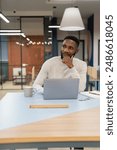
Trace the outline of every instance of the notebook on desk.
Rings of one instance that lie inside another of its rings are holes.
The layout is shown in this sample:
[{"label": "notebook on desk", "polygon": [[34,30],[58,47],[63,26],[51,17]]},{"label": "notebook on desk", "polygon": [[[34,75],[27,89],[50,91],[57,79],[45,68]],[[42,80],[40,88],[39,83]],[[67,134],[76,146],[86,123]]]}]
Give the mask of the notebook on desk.
[{"label": "notebook on desk", "polygon": [[44,99],[76,99],[78,98],[79,84],[79,79],[77,78],[71,78],[67,79],[49,79],[45,81],[44,86]]}]

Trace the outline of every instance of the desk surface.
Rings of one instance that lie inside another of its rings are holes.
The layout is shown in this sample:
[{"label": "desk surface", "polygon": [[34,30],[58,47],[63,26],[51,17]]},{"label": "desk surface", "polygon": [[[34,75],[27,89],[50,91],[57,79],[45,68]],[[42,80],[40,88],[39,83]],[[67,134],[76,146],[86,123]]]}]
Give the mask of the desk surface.
[{"label": "desk surface", "polygon": [[[54,102],[49,100],[50,101],[45,101],[40,98],[35,97],[29,98],[25,98],[23,97],[23,93],[8,93],[2,100],[0,103],[0,111],[1,117],[6,121],[1,121],[0,125],[1,127],[0,134],[0,144],[17,143],[25,143],[48,142],[73,142],[71,141],[78,142],[84,141],[87,142],[91,142],[96,141],[94,142],[99,142],[100,138],[99,133],[99,113],[99,97],[94,99],[86,100],[78,101],[80,100],[59,100],[61,101],[55,100]],[[37,104],[41,103],[50,104],[54,103],[65,104],[65,103],[69,104],[69,108],[51,109],[31,109],[27,106],[32,103]],[[10,115],[13,115],[13,118],[9,119]],[[10,125],[10,120],[14,123]],[[6,125],[5,128],[1,125]],[[6,124],[9,123],[8,127]],[[31,119],[26,119],[26,118],[30,118]],[[6,106],[5,108],[5,104],[7,104]],[[14,115],[14,111],[15,109],[15,113]],[[6,115],[4,114],[6,111]],[[19,121],[15,121],[17,120],[19,119]],[[34,116],[35,119],[33,119]]]}]

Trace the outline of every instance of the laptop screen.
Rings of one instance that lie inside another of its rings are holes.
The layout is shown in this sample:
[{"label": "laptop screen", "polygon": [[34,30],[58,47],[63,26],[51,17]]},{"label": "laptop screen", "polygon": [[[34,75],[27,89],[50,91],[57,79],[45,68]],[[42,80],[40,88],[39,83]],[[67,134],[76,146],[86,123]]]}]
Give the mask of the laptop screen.
[{"label": "laptop screen", "polygon": [[77,78],[67,78],[62,79],[49,79],[45,81],[44,86],[44,99],[76,99],[78,98],[79,84],[79,79]]}]

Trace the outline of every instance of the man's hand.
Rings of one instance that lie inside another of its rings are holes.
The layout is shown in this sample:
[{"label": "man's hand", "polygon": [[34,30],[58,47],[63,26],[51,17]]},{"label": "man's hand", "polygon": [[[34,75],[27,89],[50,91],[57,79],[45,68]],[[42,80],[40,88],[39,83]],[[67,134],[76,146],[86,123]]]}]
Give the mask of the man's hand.
[{"label": "man's hand", "polygon": [[73,56],[71,59],[70,56],[66,55],[65,54],[62,60],[62,62],[68,66],[70,68],[72,68],[74,66],[73,63]]}]

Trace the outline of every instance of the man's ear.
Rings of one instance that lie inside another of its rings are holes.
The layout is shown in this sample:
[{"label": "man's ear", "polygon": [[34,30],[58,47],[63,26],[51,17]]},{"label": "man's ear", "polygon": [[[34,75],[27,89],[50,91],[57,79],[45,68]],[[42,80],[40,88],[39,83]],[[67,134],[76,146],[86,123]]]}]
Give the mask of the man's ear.
[{"label": "man's ear", "polygon": [[77,54],[76,53],[78,53],[79,49],[77,48],[75,54],[74,52],[73,57]]},{"label": "man's ear", "polygon": [[79,48],[77,48],[75,54],[79,52]]}]

